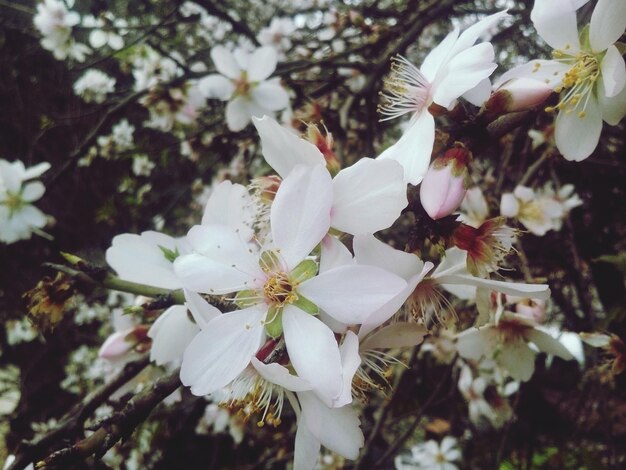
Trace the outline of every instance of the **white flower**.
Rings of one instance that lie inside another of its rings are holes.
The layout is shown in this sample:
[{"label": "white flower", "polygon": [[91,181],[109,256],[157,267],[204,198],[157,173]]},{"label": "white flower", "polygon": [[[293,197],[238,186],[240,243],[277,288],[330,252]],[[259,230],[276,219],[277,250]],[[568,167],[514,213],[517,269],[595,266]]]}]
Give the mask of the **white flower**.
[{"label": "white flower", "polygon": [[144,155],[134,156],[133,160],[132,169],[133,173],[137,176],[149,176],[152,171],[156,165],[150,160],[148,156]]},{"label": "white flower", "polygon": [[[123,19],[116,19],[111,12],[106,12],[102,18],[96,18],[90,15],[84,17],[82,21],[83,27],[92,28],[89,38],[89,43],[93,48],[98,49],[107,46],[116,51],[124,48],[124,41],[122,37],[118,32],[127,26],[127,22]],[[104,20],[106,18],[106,24]]]},{"label": "white flower", "polygon": [[449,436],[445,436],[442,440],[440,444],[432,440],[418,445],[411,448],[411,456],[398,456],[395,460],[395,466],[397,470],[458,470],[458,466],[452,463],[461,459],[461,453],[458,447],[458,443],[456,438]]},{"label": "white flower", "polygon": [[84,61],[86,54],[92,52],[88,47],[80,43],[76,43],[72,37],[72,28],[80,22],[79,13],[68,11],[64,3],[58,0],[45,0],[37,5],[37,13],[33,20],[36,27],[43,36],[41,43],[45,49],[51,51],[56,59],[62,60],[68,57],[74,58],[80,62]]},{"label": "white flower", "polygon": [[577,161],[585,160],[595,149],[599,141],[603,121],[610,125],[617,125],[626,113],[626,66],[621,53],[615,44],[621,37],[626,27],[626,0],[598,0],[593,12],[589,26],[579,33],[577,29],[576,9],[585,3],[571,0],[536,0],[530,17],[538,33],[553,49],[553,60],[533,60],[506,73],[498,80],[499,84],[513,77],[528,77],[545,82],[560,94],[560,102],[552,109],[558,112],[555,124],[555,136],[556,146],[566,159]]},{"label": "white flower", "polygon": [[81,78],[74,83],[74,92],[88,102],[103,103],[107,94],[114,91],[116,80],[108,75],[97,69],[90,69],[81,76]]},{"label": "white flower", "polygon": [[491,89],[488,78],[495,69],[493,46],[488,41],[474,45],[477,39],[505,16],[507,12],[501,12],[483,19],[460,34],[456,27],[438,46],[427,55],[420,69],[402,57],[395,58],[391,77],[387,81],[385,98],[387,102],[380,109],[385,121],[410,113],[412,122],[399,141],[383,152],[378,158],[390,158],[401,163],[405,171],[405,181],[415,185],[421,182],[428,169],[435,137],[435,121],[428,109],[432,103],[448,109],[455,105],[457,99],[462,96],[474,103],[479,104],[488,97]]},{"label": "white flower", "polygon": [[285,52],[290,49],[292,44],[290,38],[290,36],[296,31],[296,26],[291,18],[286,17],[284,18],[273,18],[269,26],[261,29],[261,30],[257,36],[259,43],[264,46],[271,46],[275,48],[283,58]]},{"label": "white flower", "polygon": [[142,54],[133,61],[133,76],[135,79],[135,90],[139,91],[151,88],[160,83],[167,82],[183,73],[174,60],[162,56],[150,47],[144,49]]},{"label": "white flower", "polygon": [[277,62],[277,51],[271,47],[261,47],[250,53],[242,49],[236,49],[233,54],[223,46],[214,46],[211,51],[211,56],[219,74],[208,75],[199,81],[198,86],[206,98],[213,98],[228,102],[226,109],[226,120],[230,131],[239,131],[245,128],[253,116],[261,117],[265,115],[273,116],[274,112],[286,108],[289,103],[289,96],[280,83],[280,78],[267,79],[274,72]]},{"label": "white flower", "polygon": [[468,189],[460,207],[461,214],[459,216],[458,220],[477,229],[486,221],[489,216],[489,209],[485,198],[479,186],[477,186],[472,188]]},{"label": "white flower", "polygon": [[404,288],[406,281],[381,269],[367,266],[342,266],[317,275],[317,263],[307,258],[329,230],[332,195],[332,184],[328,173],[323,166],[310,167],[302,166],[293,170],[280,186],[271,208],[271,242],[260,250],[244,241],[234,229],[216,224],[193,227],[187,237],[195,253],[177,258],[174,267],[183,284],[192,291],[213,294],[237,293],[235,300],[244,310],[227,313],[217,318],[193,340],[185,355],[181,371],[181,382],[192,387],[192,392],[199,395],[207,394],[229,383],[246,367],[263,342],[266,333],[276,338],[283,333],[290,360],[299,376],[311,383],[317,395],[329,406],[339,406],[350,402],[351,398],[343,383],[343,368],[337,342],[332,331],[312,314],[322,310],[343,323],[358,323]]},{"label": "white flower", "polygon": [[47,221],[45,214],[31,204],[41,198],[45,191],[44,185],[38,181],[28,181],[38,177],[50,168],[49,164],[45,162],[26,169],[21,161],[10,162],[0,159],[0,241],[7,243],[13,243],[21,239],[29,239],[32,232],[37,232],[46,225]]},{"label": "white flower", "polygon": [[122,151],[127,150],[133,147],[134,142],[133,135],[135,128],[134,126],[130,125],[127,119],[124,119],[112,127],[112,131],[111,138],[117,147],[118,150]]}]

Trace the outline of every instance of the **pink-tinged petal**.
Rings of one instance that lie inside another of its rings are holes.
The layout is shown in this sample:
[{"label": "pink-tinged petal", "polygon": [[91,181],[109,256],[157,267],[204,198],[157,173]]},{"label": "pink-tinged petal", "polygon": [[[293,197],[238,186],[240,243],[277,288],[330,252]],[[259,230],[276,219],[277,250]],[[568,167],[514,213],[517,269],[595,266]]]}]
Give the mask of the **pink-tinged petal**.
[{"label": "pink-tinged petal", "polygon": [[426,262],[422,270],[408,279],[406,287],[399,293],[377,310],[368,316],[363,322],[359,331],[359,337],[362,338],[370,332],[390,319],[402,306],[415,289],[417,285],[433,267],[432,262]]},{"label": "pink-tinged petal", "polygon": [[602,52],[619,40],[626,29],[626,1],[622,0],[598,0],[591,17],[589,29],[589,41],[593,52]]},{"label": "pink-tinged petal", "polygon": [[351,265],[355,263],[352,255],[346,246],[337,238],[328,234],[322,241],[321,246],[321,251],[319,272],[322,273],[340,266]]},{"label": "pink-tinged petal", "polygon": [[211,321],[206,329],[197,334],[185,351],[181,368],[180,377],[183,384],[190,387],[193,394],[199,396],[206,395],[223,387],[229,383],[243,371],[261,345],[264,337],[264,328],[262,321],[267,312],[261,308],[254,307],[243,310],[224,314]]},{"label": "pink-tinged petal", "polygon": [[317,464],[321,447],[320,441],[313,435],[308,426],[306,418],[301,417],[298,422],[295,440],[293,470],[311,470],[315,468]]},{"label": "pink-tinged petal", "polygon": [[425,211],[434,221],[453,213],[460,205],[463,200],[466,191],[464,181],[467,174],[466,170],[457,175],[453,173],[457,171],[453,167],[456,163],[449,163],[442,167],[438,163],[438,158],[431,165],[420,186],[420,200]]},{"label": "pink-tinged petal", "polygon": [[342,389],[342,377],[341,358],[337,342],[332,331],[318,319],[289,304],[283,311],[283,327],[285,341],[290,360],[298,376],[310,383],[314,391],[328,406],[333,407]]},{"label": "pink-tinged petal", "polygon": [[383,269],[371,266],[356,265],[339,267],[321,274],[304,282],[298,289],[300,293],[313,302],[320,308],[336,319],[347,324],[360,324],[370,315],[388,302],[402,291],[407,285],[406,281],[398,276]]},{"label": "pink-tinged petal", "polygon": [[213,224],[220,224],[228,226],[234,229],[239,235],[241,239],[246,241],[250,240],[254,232],[251,227],[254,221],[254,213],[252,207],[252,199],[245,186],[238,184],[234,184],[226,180],[216,186],[213,190],[207,202],[202,219],[202,225]]},{"label": "pink-tinged petal", "polygon": [[184,351],[196,335],[200,332],[200,328],[188,319],[186,306],[176,305],[169,308],[160,315],[148,331],[148,336],[153,339],[150,354],[150,359],[158,365],[162,365],[172,362],[178,362],[182,359]]},{"label": "pink-tinged petal", "polygon": [[318,165],[313,167],[305,166],[298,166],[284,179],[279,188],[271,208],[270,218],[274,245],[278,248],[289,269],[293,269],[302,260],[319,244],[330,228],[330,216],[333,193],[331,177],[327,170],[324,166]]},{"label": "pink-tinged petal", "polygon": [[599,105],[602,111],[602,119],[608,124],[614,126],[620,122],[626,114],[626,85],[615,97],[608,98],[604,89],[604,85],[602,81],[598,85],[598,97]]},{"label": "pink-tinged petal", "polygon": [[155,232],[145,232],[140,235],[132,234],[124,234],[114,237],[112,245],[106,252],[107,263],[117,272],[119,277],[125,280],[167,289],[176,289],[182,286],[181,282],[174,273],[172,262],[167,259],[160,247],[173,251],[177,250],[177,244],[175,239],[166,235]]},{"label": "pink-tinged petal", "polygon": [[527,333],[527,340],[535,344],[541,352],[557,356],[565,360],[571,360],[575,358],[570,352],[559,340],[544,332],[533,328]]},{"label": "pink-tinged petal", "polygon": [[218,99],[224,101],[226,101],[230,99],[235,90],[235,86],[232,81],[220,74],[212,74],[203,78],[198,81],[198,88],[203,97],[210,99]]},{"label": "pink-tinged petal", "polygon": [[32,202],[37,200],[41,198],[45,192],[45,187],[39,180],[34,182],[26,183],[23,188],[21,195],[21,199],[27,202]]},{"label": "pink-tinged petal", "polygon": [[361,350],[387,349],[394,348],[402,348],[415,346],[421,343],[425,337],[429,332],[424,326],[413,323],[401,322],[386,326],[366,338],[361,345]]},{"label": "pink-tinged petal", "polygon": [[548,285],[544,284],[531,284],[499,281],[471,276],[472,275],[457,275],[448,275],[437,277],[438,284],[447,285],[461,285],[479,287],[484,287],[488,289],[506,294],[520,297],[544,300],[550,297],[550,290]]},{"label": "pink-tinged petal", "polygon": [[399,216],[408,203],[406,195],[406,186],[403,180],[403,169],[400,164],[392,160],[375,160],[368,158],[362,158],[353,165],[340,171],[333,180],[333,200],[331,224],[334,228],[350,234],[371,233],[387,228],[392,225]]},{"label": "pink-tinged petal", "polygon": [[360,422],[356,412],[350,405],[339,408],[328,408],[311,392],[298,393],[298,398],[302,407],[302,415],[310,432],[327,448],[348,459],[354,460],[358,457],[359,449],[364,445],[364,436],[360,429]]},{"label": "pink-tinged petal", "polygon": [[525,78],[536,80],[544,83],[554,90],[556,88],[561,86],[564,75],[572,66],[552,60],[534,60],[516,67],[506,72],[495,81],[493,85],[494,89],[498,89],[507,82],[514,79]]},{"label": "pink-tinged petal", "polygon": [[124,355],[130,351],[134,345],[134,341],[127,341],[128,335],[132,334],[135,327],[134,326],[130,328],[122,331],[117,331],[107,337],[107,338],[100,348],[98,353],[98,357],[109,360],[114,360]]},{"label": "pink-tinged petal", "polygon": [[485,42],[471,47],[462,54],[455,56],[449,63],[446,68],[446,75],[437,83],[433,93],[433,101],[441,106],[447,108],[451,107],[460,96],[477,86],[481,81],[490,76],[497,66],[494,62],[494,51],[491,43]]},{"label": "pink-tinged petal", "polygon": [[404,181],[416,185],[421,182],[429,167],[435,136],[435,124],[433,116],[426,111],[422,111],[415,119],[397,142],[379,155],[377,159],[391,159],[396,161],[401,164],[404,170]]},{"label": "pink-tinged petal", "polygon": [[274,119],[266,116],[260,119],[254,117],[253,122],[258,132],[261,139],[262,151],[266,161],[281,177],[285,178],[296,166],[301,164],[310,166],[321,165],[325,165],[325,161],[324,157],[318,148],[313,144],[299,137],[293,132],[277,123]]},{"label": "pink-tinged petal", "polygon": [[546,43],[554,49],[560,50],[570,54],[575,54],[580,48],[577,25],[576,11],[574,6],[570,0],[536,0],[530,16],[536,30]]},{"label": "pink-tinged petal", "polygon": [[497,358],[497,362],[508,371],[513,379],[521,381],[526,381],[530,379],[534,371],[536,354],[529,347],[524,341],[520,340],[508,344],[502,345],[501,349]]},{"label": "pink-tinged petal", "polygon": [[235,80],[240,78],[241,74],[241,69],[237,63],[232,53],[223,46],[219,46],[212,47],[210,55],[217,70],[220,74]]},{"label": "pink-tinged petal", "polygon": [[455,45],[459,35],[459,28],[454,28],[444,39],[441,43],[432,50],[425,58],[420,69],[420,70],[429,82],[434,82],[437,76],[451,56],[451,53]]},{"label": "pink-tinged petal", "polygon": [[243,130],[248,125],[253,114],[252,110],[250,106],[250,101],[242,97],[238,97],[233,100],[228,102],[226,109],[226,119],[228,128],[233,132],[237,132]]},{"label": "pink-tinged petal", "polygon": [[210,321],[221,315],[221,311],[214,306],[210,304],[197,293],[184,289],[185,302],[185,306],[191,313],[196,323],[200,329],[205,329]]},{"label": "pink-tinged petal", "polygon": [[568,160],[573,161],[582,161],[592,154],[598,144],[602,128],[602,113],[599,105],[594,96],[590,96],[586,103],[583,117],[579,114],[580,110],[576,108],[570,112],[559,111],[555,124],[555,139],[556,145],[561,154]]},{"label": "pink-tinged petal", "polygon": [[249,82],[258,82],[266,79],[273,73],[276,68],[278,58],[276,50],[272,47],[268,46],[264,46],[256,49],[250,56],[247,68]]},{"label": "pink-tinged petal", "polygon": [[263,378],[272,383],[294,392],[299,392],[311,390],[312,388],[311,384],[307,381],[297,376],[291,374],[287,368],[277,363],[265,364],[257,359],[255,356],[251,360],[251,364],[255,369]]},{"label": "pink-tinged petal", "polygon": [[252,89],[252,98],[262,107],[274,111],[278,111],[287,107],[289,103],[289,96],[287,92],[278,81],[267,81],[261,83]]},{"label": "pink-tinged petal", "polygon": [[353,248],[357,263],[363,265],[376,266],[387,270],[407,280],[424,269],[424,264],[419,257],[414,254],[398,250],[379,240],[369,233],[362,235],[356,235],[353,240]]},{"label": "pink-tinged petal", "polygon": [[452,55],[458,54],[473,46],[476,41],[487,32],[491,30],[505,17],[509,16],[506,11],[502,11],[488,16],[479,21],[462,32],[455,43],[454,47],[452,50]]},{"label": "pink-tinged petal", "polygon": [[342,371],[342,387],[341,394],[335,402],[333,406],[339,408],[352,402],[352,381],[357,370],[361,363],[361,358],[359,354],[359,340],[356,334],[352,331],[348,331],[345,336],[342,343],[339,348],[341,357]]},{"label": "pink-tinged petal", "polygon": [[608,98],[614,97],[622,91],[626,84],[626,65],[624,59],[616,47],[612,44],[607,50],[601,64],[601,74],[604,87],[604,95]]},{"label": "pink-tinged petal", "polygon": [[457,337],[457,350],[460,356],[466,359],[478,360],[483,356],[491,354],[497,345],[497,333],[492,326],[481,328],[471,328],[460,333]]}]

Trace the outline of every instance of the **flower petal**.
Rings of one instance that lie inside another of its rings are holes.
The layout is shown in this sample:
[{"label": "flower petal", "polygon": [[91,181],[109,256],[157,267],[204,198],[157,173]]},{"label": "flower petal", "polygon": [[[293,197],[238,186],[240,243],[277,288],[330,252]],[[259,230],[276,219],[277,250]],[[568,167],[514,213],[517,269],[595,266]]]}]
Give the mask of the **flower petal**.
[{"label": "flower petal", "polygon": [[387,270],[407,280],[416,274],[421,272],[424,267],[424,262],[419,257],[414,254],[398,250],[379,240],[370,234],[365,234],[361,235],[356,235],[353,240],[353,248],[357,263],[363,265],[376,266]]},{"label": "flower petal", "polygon": [[185,302],[185,306],[191,313],[196,323],[200,329],[205,329],[210,321],[221,315],[221,312],[214,306],[210,304],[197,293],[184,289]]},{"label": "flower petal", "polygon": [[217,99],[225,101],[230,99],[235,90],[235,86],[232,81],[220,74],[213,74],[202,78],[198,82],[198,88],[200,92],[205,98],[212,99]]},{"label": "flower petal", "polygon": [[407,284],[402,278],[381,268],[370,266],[357,265],[355,266],[343,266],[330,270],[304,282],[299,288],[299,292],[333,317],[341,322],[349,324],[360,324],[371,314],[388,302],[405,288]]},{"label": "flower petal", "polygon": [[359,340],[356,334],[352,331],[347,331],[342,343],[339,348],[341,358],[342,370],[342,385],[341,394],[335,402],[333,407],[340,407],[348,404],[352,402],[352,382],[356,372],[361,364],[361,358],[359,354]]},{"label": "flower petal", "polygon": [[385,349],[411,347],[420,344],[429,332],[424,326],[415,323],[399,322],[382,328],[365,339],[361,345],[361,350]]},{"label": "flower petal", "polygon": [[233,228],[239,235],[242,240],[249,241],[254,233],[252,227],[254,220],[254,214],[252,208],[252,199],[245,186],[238,184],[234,184],[226,180],[215,186],[205,207],[202,219],[202,225],[215,224],[221,224]]},{"label": "flower petal", "polygon": [[598,0],[591,17],[589,29],[589,41],[593,52],[602,52],[619,40],[626,29],[626,2],[622,0]]},{"label": "flower petal", "polygon": [[577,25],[576,10],[570,0],[536,0],[530,16],[536,30],[546,43],[554,49],[565,51],[569,54],[577,52],[580,48]]},{"label": "flower petal", "polygon": [[529,62],[518,66],[506,72],[494,81],[493,88],[497,89],[510,80],[517,78],[527,78],[537,80],[545,83],[550,87],[554,89],[561,86],[564,74],[571,68],[571,64],[562,63],[552,60],[533,60]]},{"label": "flower petal", "polygon": [[550,290],[548,285],[544,284],[531,284],[500,281],[476,277],[469,275],[463,275],[456,274],[437,277],[438,284],[447,285],[461,285],[479,287],[484,287],[494,291],[500,292],[509,295],[518,296],[524,298],[528,298],[545,300],[550,297]]},{"label": "flower petal", "polygon": [[486,17],[464,30],[459,36],[452,50],[451,55],[455,55],[460,53],[471,47],[482,35],[491,30],[505,17],[509,16],[506,11],[501,11]]},{"label": "flower petal", "polygon": [[167,363],[180,361],[186,348],[200,330],[198,326],[189,320],[186,307],[181,305],[174,305],[161,314],[153,324],[148,332],[148,336],[153,339],[150,354],[150,359],[158,365],[163,365]]},{"label": "flower petal", "polygon": [[401,164],[404,170],[404,181],[414,185],[419,184],[422,180],[427,171],[429,166],[435,138],[435,124],[433,116],[426,111],[422,111],[415,119],[397,142],[379,155],[377,159],[384,159],[388,158],[396,161]]},{"label": "flower petal", "polygon": [[614,97],[622,91],[626,84],[626,65],[624,59],[616,47],[612,45],[607,50],[601,64],[601,74],[604,87],[604,95],[608,98]]},{"label": "flower petal", "polygon": [[526,381],[531,378],[535,367],[535,354],[524,341],[520,340],[503,345],[497,358],[497,362],[508,371],[513,379],[521,381]]},{"label": "flower petal", "polygon": [[328,234],[322,241],[321,248],[321,252],[319,272],[322,273],[339,266],[349,265],[354,264],[354,260],[348,248],[337,238]]},{"label": "flower petal", "polygon": [[206,395],[223,387],[229,383],[243,371],[261,345],[264,337],[264,328],[262,320],[266,313],[262,308],[252,307],[244,310],[223,314],[210,322],[206,329],[197,334],[185,351],[181,368],[180,377],[183,384],[190,387],[193,394],[199,396]]},{"label": "flower petal", "polygon": [[445,64],[451,56],[451,53],[455,45],[459,35],[459,28],[454,28],[444,39],[441,43],[434,48],[425,58],[420,68],[420,70],[427,80],[432,83],[437,77],[440,71],[444,68]]},{"label": "flower petal", "polygon": [[266,79],[273,73],[276,68],[278,58],[276,50],[272,47],[268,46],[264,46],[256,49],[250,56],[247,68],[249,82],[258,82]]},{"label": "flower petal", "polygon": [[610,98],[606,96],[603,81],[600,81],[598,85],[598,95],[599,105],[602,111],[602,118],[607,124],[615,126],[621,121],[626,113],[626,86],[615,96]]},{"label": "flower petal", "polygon": [[210,54],[217,71],[221,74],[227,77],[235,80],[241,78],[241,69],[237,63],[232,53],[224,46],[219,45],[212,48]]},{"label": "flower petal", "polygon": [[318,165],[314,167],[304,166],[298,166],[284,179],[279,188],[271,208],[270,218],[274,245],[281,250],[281,255],[291,270],[310,253],[321,241],[328,231],[330,224],[330,214],[333,194],[331,177],[327,170],[324,166]]},{"label": "flower petal", "polygon": [[252,89],[252,98],[262,107],[273,111],[277,111],[287,107],[289,103],[289,96],[287,92],[278,81],[267,81],[261,83]]},{"label": "flower petal", "polygon": [[45,192],[45,187],[39,180],[34,182],[26,183],[23,188],[21,196],[22,200],[28,202],[32,202],[37,200],[42,197]]},{"label": "flower petal", "polygon": [[586,103],[583,117],[580,117],[578,108],[568,112],[560,111],[555,122],[555,140],[557,148],[566,159],[572,161],[581,161],[590,156],[598,144],[602,128],[602,116],[600,108],[595,96],[590,96]]},{"label": "flower petal", "polygon": [[318,319],[289,304],[283,311],[283,326],[285,341],[290,360],[299,376],[311,384],[315,393],[329,407],[333,407],[342,389],[342,376],[341,359],[337,342],[332,331]]},{"label": "flower petal", "polygon": [[324,157],[318,148],[310,142],[300,138],[291,131],[277,123],[274,119],[266,116],[260,119],[253,117],[253,122],[258,132],[261,139],[262,151],[266,161],[281,177],[285,178],[296,166],[301,164],[310,166],[321,165],[325,165],[325,161]]},{"label": "flower petal", "polygon": [[242,97],[238,97],[233,100],[228,102],[226,109],[226,120],[228,128],[233,132],[237,132],[243,130],[248,125],[253,114],[252,110],[250,106],[250,101]]},{"label": "flower petal", "polygon": [[574,358],[570,352],[559,340],[544,332],[533,328],[528,332],[527,337],[528,340],[536,345],[540,351],[560,357],[565,360],[570,360]]},{"label": "flower petal", "polygon": [[307,391],[312,389],[311,384],[306,380],[291,374],[287,368],[277,363],[266,364],[253,357],[251,360],[251,364],[260,375],[269,382],[276,384],[288,390],[295,392]]},{"label": "flower petal", "polygon": [[319,456],[321,445],[320,441],[312,433],[309,428],[306,418],[301,417],[298,422],[295,440],[293,470],[308,470],[316,468],[317,463]]}]

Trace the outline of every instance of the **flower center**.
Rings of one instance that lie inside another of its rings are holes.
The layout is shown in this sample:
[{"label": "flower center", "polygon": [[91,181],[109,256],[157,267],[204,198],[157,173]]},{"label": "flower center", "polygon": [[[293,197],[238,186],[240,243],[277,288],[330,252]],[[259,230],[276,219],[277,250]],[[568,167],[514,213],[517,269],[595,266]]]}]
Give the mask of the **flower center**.
[{"label": "flower center", "polygon": [[[557,110],[569,113],[575,110],[580,118],[584,118],[586,106],[591,95],[595,84],[600,74],[600,70],[598,58],[589,52],[580,52],[576,56],[563,59],[565,63],[572,64],[571,68],[564,74],[561,86],[556,89],[557,93],[562,93],[559,103],[555,106],[546,108],[546,111],[551,112]],[[563,53],[559,51],[554,51],[554,55],[557,59],[563,56]]]},{"label": "flower center", "polygon": [[282,272],[274,273],[266,282],[263,288],[263,293],[268,303],[282,305],[291,303],[297,300],[297,295],[294,291],[293,287],[286,273]]},{"label": "flower center", "polygon": [[243,71],[240,78],[234,82],[235,88],[235,96],[249,97],[251,93],[252,87],[252,83],[248,81],[247,72]]},{"label": "flower center", "polygon": [[525,338],[525,333],[529,330],[529,326],[522,323],[513,319],[502,319],[498,324],[497,329],[501,339],[502,343],[506,344],[510,344],[517,341]]},{"label": "flower center", "polygon": [[18,193],[7,192],[6,197],[1,203],[8,207],[10,213],[13,214],[19,210],[24,204],[20,194]]},{"label": "flower center", "polygon": [[399,117],[407,113],[418,113],[424,109],[427,105],[430,97],[431,85],[418,68],[405,58],[398,55],[392,59],[392,68],[390,76],[384,82],[384,90],[381,94],[384,103],[378,106],[378,111],[385,117],[380,120],[385,121]]}]

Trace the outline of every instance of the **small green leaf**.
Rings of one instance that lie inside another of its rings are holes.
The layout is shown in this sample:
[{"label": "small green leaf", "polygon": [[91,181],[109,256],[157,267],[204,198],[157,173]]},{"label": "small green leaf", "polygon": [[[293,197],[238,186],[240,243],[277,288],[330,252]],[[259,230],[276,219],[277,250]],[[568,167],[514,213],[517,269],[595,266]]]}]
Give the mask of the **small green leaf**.
[{"label": "small green leaf", "polygon": [[180,254],[180,253],[177,247],[174,251],[160,245],[159,246],[160,250],[161,250],[165,257],[168,261],[173,263],[175,260]]}]

